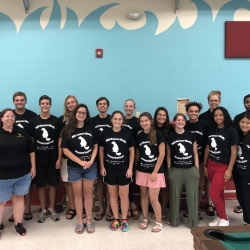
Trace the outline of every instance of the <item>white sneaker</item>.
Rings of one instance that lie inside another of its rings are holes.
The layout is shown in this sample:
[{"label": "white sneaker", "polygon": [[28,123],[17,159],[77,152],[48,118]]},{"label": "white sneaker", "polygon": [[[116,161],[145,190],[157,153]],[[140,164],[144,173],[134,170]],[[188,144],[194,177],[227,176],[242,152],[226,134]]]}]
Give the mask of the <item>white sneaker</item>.
[{"label": "white sneaker", "polygon": [[219,226],[229,226],[229,220],[221,219],[220,220],[220,221],[218,225]]},{"label": "white sneaker", "polygon": [[211,222],[207,224],[209,225],[207,226],[218,226],[220,222],[220,218],[218,217],[216,218]]}]

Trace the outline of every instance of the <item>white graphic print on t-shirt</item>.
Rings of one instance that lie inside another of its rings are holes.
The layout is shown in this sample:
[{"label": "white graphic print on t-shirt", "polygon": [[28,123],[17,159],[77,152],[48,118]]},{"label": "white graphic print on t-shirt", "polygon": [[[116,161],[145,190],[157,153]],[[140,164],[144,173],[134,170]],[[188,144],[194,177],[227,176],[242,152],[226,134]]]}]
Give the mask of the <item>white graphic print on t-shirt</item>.
[{"label": "white graphic print on t-shirt", "polygon": [[16,125],[20,127],[20,128],[24,128],[20,123]]},{"label": "white graphic print on t-shirt", "polygon": [[179,143],[177,144],[180,148],[179,149],[180,153],[181,153],[185,156],[189,155],[188,154],[187,152],[186,154],[186,149],[183,144]]},{"label": "white graphic print on t-shirt", "polygon": [[243,157],[242,156],[242,151],[241,146],[238,146],[238,150],[237,153],[240,159],[243,160],[245,158]]},{"label": "white graphic print on t-shirt", "polygon": [[41,128],[42,132],[42,137],[46,139],[46,141],[50,141],[52,139],[47,137],[49,136],[49,135],[47,130],[45,128]]},{"label": "white graphic print on t-shirt", "polygon": [[217,144],[214,138],[211,138],[211,147],[215,149],[216,151],[217,149]]},{"label": "white graphic print on t-shirt", "polygon": [[145,150],[145,154],[150,158],[153,158],[154,156],[155,155],[151,155],[151,151],[149,147],[146,145],[144,145]]},{"label": "white graphic print on t-shirt", "polygon": [[87,146],[87,142],[86,141],[83,137],[79,136],[78,139],[80,140],[80,144],[82,148],[83,146],[87,151],[89,148],[89,146]]},{"label": "white graphic print on t-shirt", "polygon": [[113,141],[111,143],[113,146],[112,151],[115,152],[116,155],[120,156],[122,154],[119,152],[119,148],[117,144]]}]

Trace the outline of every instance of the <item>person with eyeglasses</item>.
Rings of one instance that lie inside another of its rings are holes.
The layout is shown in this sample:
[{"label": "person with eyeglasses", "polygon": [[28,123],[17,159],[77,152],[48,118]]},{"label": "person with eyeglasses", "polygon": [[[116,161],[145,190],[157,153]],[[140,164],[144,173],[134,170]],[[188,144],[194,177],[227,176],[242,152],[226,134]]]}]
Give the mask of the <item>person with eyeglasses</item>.
[{"label": "person with eyeglasses", "polygon": [[15,116],[13,110],[8,108],[3,110],[0,114],[1,121],[0,122],[0,226],[0,240],[1,238],[1,231],[3,228],[2,223],[2,218],[6,202],[11,199],[15,224],[14,228],[17,234],[21,236],[26,235],[26,230],[23,226],[22,222],[24,211],[24,196],[28,193],[31,181],[31,179],[35,177],[36,173],[35,158],[34,147],[30,136],[27,131],[19,127],[15,123]]},{"label": "person with eyeglasses", "polygon": [[84,196],[84,202],[86,213],[86,222],[85,227],[88,234],[95,233],[95,229],[91,221],[92,215],[93,202],[92,193],[94,182],[97,178],[97,166],[96,157],[98,149],[99,135],[92,124],[90,124],[91,120],[90,114],[88,108],[85,104],[78,104],[72,112],[72,116],[70,116],[67,124],[62,131],[62,137],[61,148],[63,149],[63,153],[68,157],[68,181],[72,183],[76,211],[78,223],[74,231],[78,234],[82,234],[84,230],[83,217],[82,219],[83,203],[83,194]]}]

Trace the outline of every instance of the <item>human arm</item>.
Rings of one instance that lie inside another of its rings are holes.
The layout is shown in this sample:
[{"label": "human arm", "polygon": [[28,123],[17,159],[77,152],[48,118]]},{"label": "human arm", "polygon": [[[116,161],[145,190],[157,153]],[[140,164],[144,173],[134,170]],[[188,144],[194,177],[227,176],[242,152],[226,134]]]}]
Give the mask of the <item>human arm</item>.
[{"label": "human arm", "polygon": [[208,177],[207,165],[209,150],[209,145],[207,145],[205,149],[204,156],[203,164],[205,176]]},{"label": "human arm", "polygon": [[92,151],[91,158],[89,161],[88,160],[85,166],[85,167],[82,168],[86,169],[92,166],[94,162],[97,155],[98,149],[98,144],[94,144]]},{"label": "human arm", "polygon": [[224,178],[225,182],[229,181],[231,179],[233,167],[237,156],[237,145],[233,145],[232,147],[231,145],[231,151],[230,160],[227,170],[225,171]]},{"label": "human arm", "polygon": [[99,147],[99,156],[100,168],[100,172],[102,176],[105,176],[106,174],[106,170],[104,166],[104,147],[100,146]]},{"label": "human arm", "polygon": [[64,154],[71,160],[77,163],[83,167],[85,167],[85,166],[87,162],[88,161],[83,161],[75,155],[67,148],[64,148],[62,149]]},{"label": "human arm", "polygon": [[62,139],[61,137],[59,138],[58,139],[58,158],[56,162],[56,169],[60,169],[62,165],[62,152],[63,152],[61,147],[61,143]]},{"label": "human arm", "polygon": [[171,150],[168,144],[166,144],[167,152],[167,157],[166,157],[168,169],[169,168],[171,167]]},{"label": "human arm", "polygon": [[194,158],[194,162],[196,167],[199,168],[199,160],[197,147],[197,143],[196,140],[193,144],[193,150]]},{"label": "human arm", "polygon": [[134,147],[129,147],[129,167],[126,173],[126,177],[128,178],[132,177],[133,173],[133,163],[134,165],[135,154]]},{"label": "human arm", "polygon": [[32,179],[36,176],[36,172],[35,157],[35,153],[33,152],[30,153],[30,158],[31,166],[30,175]]},{"label": "human arm", "polygon": [[150,180],[152,181],[156,181],[157,177],[157,174],[161,166],[164,159],[165,153],[165,143],[163,142],[162,141],[158,147],[159,153],[156,164],[153,171],[150,176]]}]

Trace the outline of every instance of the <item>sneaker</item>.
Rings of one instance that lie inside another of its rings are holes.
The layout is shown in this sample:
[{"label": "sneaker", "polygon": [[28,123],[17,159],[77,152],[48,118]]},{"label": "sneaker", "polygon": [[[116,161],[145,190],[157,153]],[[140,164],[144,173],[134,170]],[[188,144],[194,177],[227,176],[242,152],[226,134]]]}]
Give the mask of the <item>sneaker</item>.
[{"label": "sneaker", "polygon": [[45,209],[43,212],[42,210],[39,214],[38,223],[44,223],[48,216],[48,213]]},{"label": "sneaker", "polygon": [[228,219],[226,220],[224,219],[220,219],[220,221],[218,225],[219,226],[229,226],[229,220]]},{"label": "sneaker", "polygon": [[116,231],[119,227],[120,225],[120,221],[116,219],[115,218],[110,226],[110,228],[112,231]]},{"label": "sneaker", "polygon": [[49,215],[53,222],[59,221],[60,219],[59,215],[58,214],[55,210],[51,209],[52,210],[48,210]]},{"label": "sneaker", "polygon": [[17,234],[17,235],[24,236],[26,235],[26,230],[23,226],[23,223],[17,223],[14,227]]},{"label": "sneaker", "polygon": [[220,218],[218,217],[216,218],[211,222],[207,224],[209,225],[207,226],[218,226],[220,222]]},{"label": "sneaker", "polygon": [[127,221],[125,220],[121,222],[121,230],[122,232],[126,232],[129,231],[129,225]]}]

